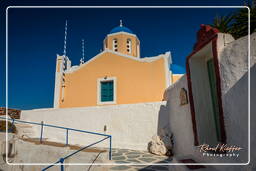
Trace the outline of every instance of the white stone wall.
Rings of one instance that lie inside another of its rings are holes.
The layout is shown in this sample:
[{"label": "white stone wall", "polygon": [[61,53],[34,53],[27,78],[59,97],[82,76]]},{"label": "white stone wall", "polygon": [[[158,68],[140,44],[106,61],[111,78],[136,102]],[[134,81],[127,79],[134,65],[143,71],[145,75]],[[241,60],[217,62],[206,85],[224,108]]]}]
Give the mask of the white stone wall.
[{"label": "white stone wall", "polygon": [[[248,40],[246,36],[235,41],[231,42],[230,41],[222,42],[223,47],[218,46],[219,52],[219,59],[221,79],[222,97],[223,108],[224,112],[225,128],[227,136],[227,143],[230,145],[236,145],[245,148],[240,153],[240,158],[218,158],[204,157],[193,144],[194,140],[192,128],[191,114],[189,105],[181,106],[179,104],[179,92],[181,88],[187,89],[187,82],[186,77],[183,77],[173,85],[168,88],[166,94],[168,99],[167,104],[169,112],[169,118],[170,128],[174,136],[174,155],[178,158],[192,158],[198,162],[221,163],[235,163],[248,162],[248,115]],[[256,88],[256,33],[251,35],[251,103],[251,158],[249,166],[214,166],[215,168],[226,171],[243,170],[247,169],[251,170],[256,169],[256,155],[254,152],[254,148],[256,145],[256,138],[255,134],[256,126],[256,116],[255,118],[256,110]],[[229,36],[227,40],[231,40]]]},{"label": "white stone wall", "polygon": [[188,96],[188,92],[186,75],[185,75],[180,78],[180,79],[167,89],[167,104],[169,111],[169,123],[170,129],[173,134],[174,142],[174,155],[177,157],[194,153],[193,146],[194,141],[193,136],[190,108],[189,104],[184,105],[180,106],[180,92],[183,87],[187,90],[187,98]]},{"label": "white stone wall", "polygon": [[[43,123],[67,127],[112,135],[112,147],[115,148],[147,150],[147,146],[150,141],[152,136],[156,134],[159,128],[159,124],[164,124],[166,120],[164,116],[166,111],[162,109],[166,102],[156,102],[152,103],[129,104],[125,105],[115,105],[91,107],[56,109],[42,109],[21,111],[21,120],[37,122],[45,121]],[[71,131],[69,135],[69,143],[74,144],[86,145],[100,140],[101,136],[79,133]],[[44,127],[44,138],[48,138],[48,140],[53,141],[61,142],[65,143],[65,130]],[[40,136],[40,126],[35,126],[35,136]],[[106,143],[100,143],[98,147],[108,147],[109,141],[104,142]],[[104,124],[107,128],[108,131],[104,132]]]},{"label": "white stone wall", "polygon": [[[241,153],[240,162],[248,162],[248,96],[248,72],[249,68],[248,63],[248,36],[241,38],[226,45],[224,49],[220,54],[219,58],[220,64],[221,81],[222,91],[222,99],[224,115],[226,134],[227,132],[227,143],[232,144],[238,145],[244,148]],[[256,33],[251,35],[251,74],[251,81],[254,85],[252,83],[251,87],[253,90],[255,86],[255,80],[256,76],[255,72],[256,50]],[[256,111],[251,109],[251,115],[254,115]],[[255,162],[256,156],[252,153],[252,158]],[[251,105],[254,105],[256,101],[252,99]],[[255,117],[253,121],[251,118],[251,124],[256,122]],[[252,147],[256,145],[254,140]],[[252,98],[254,96],[251,94]],[[255,139],[254,136],[251,137]]]}]

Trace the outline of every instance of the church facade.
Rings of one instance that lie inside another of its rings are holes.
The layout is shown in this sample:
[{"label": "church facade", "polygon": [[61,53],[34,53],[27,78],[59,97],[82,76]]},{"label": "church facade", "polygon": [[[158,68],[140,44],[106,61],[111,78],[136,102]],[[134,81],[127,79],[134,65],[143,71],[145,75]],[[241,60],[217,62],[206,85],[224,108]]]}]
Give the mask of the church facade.
[{"label": "church facade", "polygon": [[170,70],[171,58],[170,52],[151,57],[145,57],[141,58],[140,53],[140,42],[136,34],[133,33],[129,28],[125,27],[120,22],[120,26],[113,28],[103,41],[103,51],[88,61],[77,66],[71,66],[71,62],[68,57],[64,55],[62,56],[57,55],[55,81],[54,106],[56,108],[82,107],[115,104],[129,104],[151,102],[162,101],[165,89],[173,83],[173,78],[177,79],[180,75],[173,76]]}]

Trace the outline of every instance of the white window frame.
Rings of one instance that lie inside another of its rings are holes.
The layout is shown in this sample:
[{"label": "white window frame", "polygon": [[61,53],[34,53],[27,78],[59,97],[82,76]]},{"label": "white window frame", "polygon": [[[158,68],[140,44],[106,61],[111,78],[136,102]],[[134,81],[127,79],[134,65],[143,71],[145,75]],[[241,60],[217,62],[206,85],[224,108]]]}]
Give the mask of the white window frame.
[{"label": "white window frame", "polygon": [[[97,79],[97,105],[112,104],[116,104],[116,88],[117,78],[115,77],[103,77],[105,78],[101,78]],[[102,102],[101,99],[101,82],[106,82],[109,81],[113,81],[113,101]]]}]

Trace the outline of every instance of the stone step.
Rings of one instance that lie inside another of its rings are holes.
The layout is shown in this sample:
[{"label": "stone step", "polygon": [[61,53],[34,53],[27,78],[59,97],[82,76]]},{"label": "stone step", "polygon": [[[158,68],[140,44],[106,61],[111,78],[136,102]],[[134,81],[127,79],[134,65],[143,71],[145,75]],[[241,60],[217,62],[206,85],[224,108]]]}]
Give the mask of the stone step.
[{"label": "stone step", "polygon": [[29,125],[17,124],[14,125],[18,128],[32,128],[34,126]]},{"label": "stone step", "polygon": [[19,137],[24,137],[29,138],[38,137],[38,135],[35,135],[35,131],[33,126],[32,125],[22,124],[15,124],[17,131],[18,138]]},{"label": "stone step", "polygon": [[16,129],[18,130],[18,134],[34,134],[34,131],[31,129]]}]

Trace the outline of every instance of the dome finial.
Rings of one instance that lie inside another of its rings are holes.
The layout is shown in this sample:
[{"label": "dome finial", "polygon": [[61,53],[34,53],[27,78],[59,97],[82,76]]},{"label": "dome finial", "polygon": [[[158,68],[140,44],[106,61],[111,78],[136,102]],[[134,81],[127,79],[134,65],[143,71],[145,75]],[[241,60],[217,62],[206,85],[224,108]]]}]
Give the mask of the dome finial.
[{"label": "dome finial", "polygon": [[124,26],[123,25],[121,18],[120,21],[120,27]]}]

